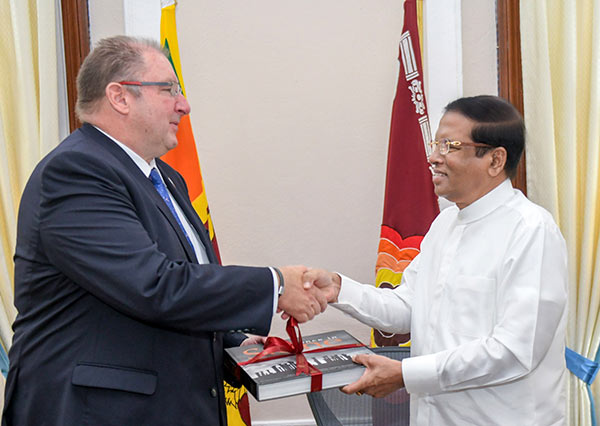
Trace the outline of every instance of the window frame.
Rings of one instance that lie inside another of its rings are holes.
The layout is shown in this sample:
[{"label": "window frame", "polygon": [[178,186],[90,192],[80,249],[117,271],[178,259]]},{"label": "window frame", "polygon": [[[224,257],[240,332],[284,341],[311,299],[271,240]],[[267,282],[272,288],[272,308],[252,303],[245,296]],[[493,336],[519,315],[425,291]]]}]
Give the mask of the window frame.
[{"label": "window frame", "polygon": [[65,58],[65,65],[69,123],[70,130],[71,132],[81,126],[81,122],[77,118],[75,112],[75,106],[77,97],[76,80],[78,71],[83,61],[90,51],[89,19],[88,0],[61,0],[62,23]]},{"label": "window frame", "polygon": [[[497,0],[497,31],[498,53],[498,92],[500,96],[509,101],[524,115],[523,98],[522,68],[521,59],[520,26],[519,0]],[[513,182],[513,186],[519,189],[527,196],[526,171],[525,151],[517,168],[517,172]]]}]

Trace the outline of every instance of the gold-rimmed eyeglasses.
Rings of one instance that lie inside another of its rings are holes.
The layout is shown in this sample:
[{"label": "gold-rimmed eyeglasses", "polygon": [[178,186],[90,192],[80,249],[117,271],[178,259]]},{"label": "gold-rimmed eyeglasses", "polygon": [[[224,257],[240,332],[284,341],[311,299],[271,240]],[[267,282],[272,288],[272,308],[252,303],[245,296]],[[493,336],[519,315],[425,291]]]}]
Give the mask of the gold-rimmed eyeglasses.
[{"label": "gold-rimmed eyeglasses", "polygon": [[430,155],[434,153],[437,149],[441,155],[445,155],[449,153],[452,149],[456,149],[462,146],[471,146],[478,147],[493,148],[493,146],[485,143],[465,142],[445,138],[439,141],[435,140],[428,143],[430,150]]},{"label": "gold-rimmed eyeglasses", "polygon": [[171,96],[175,97],[182,94],[182,89],[179,83],[175,81],[167,82],[157,82],[135,81],[121,81],[118,83],[122,85],[143,86],[161,86],[168,87],[170,92]]}]

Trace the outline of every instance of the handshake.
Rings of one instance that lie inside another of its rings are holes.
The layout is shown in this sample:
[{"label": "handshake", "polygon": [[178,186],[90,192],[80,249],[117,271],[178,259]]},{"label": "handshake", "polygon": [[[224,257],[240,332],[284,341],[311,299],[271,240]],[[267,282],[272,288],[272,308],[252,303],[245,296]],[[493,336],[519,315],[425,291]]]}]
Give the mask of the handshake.
[{"label": "handshake", "polygon": [[325,310],[329,302],[333,302],[337,300],[341,285],[341,278],[337,274],[320,269],[310,269],[304,266],[288,266],[279,268],[283,276],[284,282],[284,289],[278,301],[278,313],[282,312],[282,319],[293,317],[300,323],[308,321]]}]

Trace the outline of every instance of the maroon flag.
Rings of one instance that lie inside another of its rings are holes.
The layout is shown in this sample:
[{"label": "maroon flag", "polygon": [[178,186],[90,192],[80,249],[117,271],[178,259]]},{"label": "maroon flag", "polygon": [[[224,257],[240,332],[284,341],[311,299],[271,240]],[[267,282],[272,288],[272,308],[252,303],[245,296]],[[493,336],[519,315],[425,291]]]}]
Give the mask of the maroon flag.
[{"label": "maroon flag", "polygon": [[[416,0],[404,0],[404,24],[400,44],[400,73],[392,113],[382,227],[376,267],[376,286],[393,288],[400,284],[402,273],[414,257],[419,253],[420,243],[433,220],[439,212],[437,198],[434,192],[427,156],[431,136],[424,90],[418,27]],[[373,329],[372,342],[373,346],[390,346],[407,344],[410,335],[392,335]]]}]

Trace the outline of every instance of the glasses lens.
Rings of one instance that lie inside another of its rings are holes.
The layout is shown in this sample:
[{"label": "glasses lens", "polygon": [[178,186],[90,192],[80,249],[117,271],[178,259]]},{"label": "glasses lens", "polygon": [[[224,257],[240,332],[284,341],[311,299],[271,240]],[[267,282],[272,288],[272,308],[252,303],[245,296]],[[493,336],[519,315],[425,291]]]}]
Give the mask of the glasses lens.
[{"label": "glasses lens", "polygon": [[449,152],[450,148],[451,141],[448,139],[442,139],[444,140],[440,141],[440,154],[445,155]]},{"label": "glasses lens", "polygon": [[430,151],[429,155],[433,154],[436,150],[442,155],[444,155],[448,152],[448,148],[447,139],[442,139],[444,140],[438,141],[434,140],[429,143]]},{"label": "glasses lens", "polygon": [[182,92],[181,87],[178,82],[173,82],[171,86],[171,95],[173,96],[177,96],[181,94]]}]

